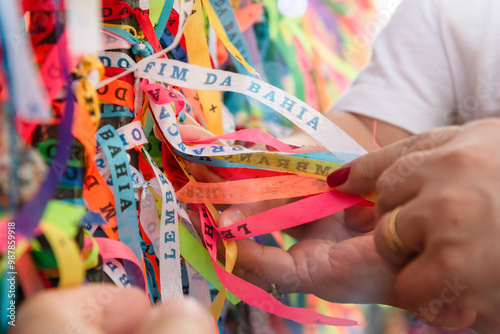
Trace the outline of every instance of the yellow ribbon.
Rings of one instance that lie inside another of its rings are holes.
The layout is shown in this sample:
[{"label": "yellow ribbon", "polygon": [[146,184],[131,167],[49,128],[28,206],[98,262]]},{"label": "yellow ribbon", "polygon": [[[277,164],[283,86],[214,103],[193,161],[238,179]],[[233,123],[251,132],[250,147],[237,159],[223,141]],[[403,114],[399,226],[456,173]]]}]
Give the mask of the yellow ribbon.
[{"label": "yellow ribbon", "polygon": [[99,127],[101,116],[99,101],[96,90],[90,83],[87,78],[91,71],[96,70],[98,71],[101,78],[104,74],[104,66],[96,57],[90,56],[83,56],[78,66],[73,72],[82,79],[78,83],[76,91],[76,98],[80,107],[89,112],[92,122],[96,129]]},{"label": "yellow ribbon", "polygon": [[127,31],[133,35],[134,37],[138,37],[138,35],[137,30],[132,26],[123,24],[119,24],[101,23],[102,27],[107,28],[116,28],[123,29]]},{"label": "yellow ribbon", "polygon": [[[207,42],[203,29],[199,29],[203,26],[203,18],[201,1],[199,0],[194,3],[193,8],[194,12],[187,23],[184,33],[189,62],[192,64],[208,68],[212,68],[210,60]],[[198,90],[198,94],[203,110],[207,127],[207,129],[216,135],[223,135],[222,113],[221,102],[219,93],[215,91]]]},{"label": "yellow ribbon", "polygon": [[58,287],[64,287],[75,286],[81,284],[84,278],[84,267],[81,259],[79,247],[73,238],[69,237],[60,229],[54,225],[43,220],[40,227],[51,247],[58,265],[59,275],[59,280]]},{"label": "yellow ribbon", "polygon": [[237,48],[230,42],[220,21],[214,9],[209,1],[204,1],[204,6],[206,10],[207,14],[212,25],[219,38],[223,44],[232,55],[251,73],[258,75],[254,68],[248,64]]}]

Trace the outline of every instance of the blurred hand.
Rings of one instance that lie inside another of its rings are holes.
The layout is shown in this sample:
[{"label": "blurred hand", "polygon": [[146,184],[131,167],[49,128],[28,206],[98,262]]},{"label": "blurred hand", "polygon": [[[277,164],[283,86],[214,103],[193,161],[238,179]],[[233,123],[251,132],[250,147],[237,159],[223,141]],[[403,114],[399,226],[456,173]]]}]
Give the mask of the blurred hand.
[{"label": "blurred hand", "polygon": [[60,333],[113,334],[189,334],[193,333],[208,334],[216,333],[213,318],[197,302],[187,299],[177,299],[167,301],[153,309],[147,297],[141,290],[134,288],[120,288],[110,284],[92,284],[73,288],[56,289],[43,291],[26,301],[22,305],[18,314],[16,326],[11,328],[9,333],[14,334],[37,333],[41,334]]}]

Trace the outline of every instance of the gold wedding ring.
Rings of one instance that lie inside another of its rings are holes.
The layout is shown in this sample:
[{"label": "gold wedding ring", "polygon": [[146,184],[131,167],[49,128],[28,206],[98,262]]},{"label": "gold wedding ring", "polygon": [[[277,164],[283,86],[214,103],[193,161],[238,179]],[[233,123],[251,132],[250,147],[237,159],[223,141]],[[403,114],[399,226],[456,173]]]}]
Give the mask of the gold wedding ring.
[{"label": "gold wedding ring", "polygon": [[277,288],[276,284],[272,283],[270,284],[271,288],[271,294],[274,298],[279,299],[283,298],[284,296],[284,294]]},{"label": "gold wedding ring", "polygon": [[382,228],[384,238],[387,245],[393,253],[397,255],[406,257],[412,254],[413,252],[401,239],[397,232],[396,227],[396,218],[401,208],[401,205],[392,210],[388,220],[386,220]]}]

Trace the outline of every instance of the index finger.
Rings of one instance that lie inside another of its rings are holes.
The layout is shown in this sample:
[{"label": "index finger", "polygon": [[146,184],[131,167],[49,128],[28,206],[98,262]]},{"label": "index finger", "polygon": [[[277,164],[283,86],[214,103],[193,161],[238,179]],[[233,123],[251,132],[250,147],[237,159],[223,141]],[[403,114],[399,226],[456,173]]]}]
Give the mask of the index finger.
[{"label": "index finger", "polygon": [[377,181],[381,174],[397,160],[405,155],[413,152],[430,150],[445,143],[455,136],[459,129],[458,127],[447,127],[436,129],[399,141],[377,151],[371,152],[355,160],[350,164],[336,171],[329,176],[329,186],[336,186],[331,180],[336,178],[340,174],[348,175],[347,180],[337,185],[337,189],[344,192],[364,194],[375,190]]}]

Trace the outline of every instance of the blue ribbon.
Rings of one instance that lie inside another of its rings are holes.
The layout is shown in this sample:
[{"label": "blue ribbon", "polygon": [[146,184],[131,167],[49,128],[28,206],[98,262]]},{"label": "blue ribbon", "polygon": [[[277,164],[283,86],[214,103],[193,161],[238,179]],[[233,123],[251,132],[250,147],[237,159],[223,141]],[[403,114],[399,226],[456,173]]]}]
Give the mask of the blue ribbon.
[{"label": "blue ribbon", "polygon": [[[170,52],[174,58],[175,59],[180,61],[187,62],[187,54],[180,44],[177,45],[177,46],[173,48]],[[174,36],[168,29],[165,29],[163,34],[160,39],[160,44],[161,42],[162,46],[167,47],[173,42],[175,37]]]},{"label": "blue ribbon", "polygon": [[[54,195],[59,182],[62,178],[66,168],[60,168],[60,166],[65,166],[68,159],[71,153],[71,146],[73,139],[71,132],[74,109],[74,105],[73,101],[74,97],[70,88],[67,92],[66,105],[62,120],[59,126],[59,135],[56,154],[53,161],[48,169],[48,175],[39,189],[38,193],[27,203],[23,207],[13,220],[17,223],[17,230],[24,236],[28,238],[32,236],[41,218],[47,203]],[[71,87],[71,83],[67,86]],[[67,67],[63,66],[64,70]]]},{"label": "blue ribbon", "polygon": [[159,41],[164,32],[174,5],[174,0],[166,0],[159,18],[157,25],[155,29],[155,34],[157,37]]},{"label": "blue ribbon", "polygon": [[[200,164],[214,167],[229,168],[236,168],[259,169],[268,169],[268,168],[228,161],[221,159],[213,159],[210,157],[198,157],[186,154],[176,149],[177,154],[186,160]],[[335,155],[328,151],[324,151],[322,152],[313,152],[294,154],[289,156],[291,156],[312,159],[322,161],[326,161],[336,163],[344,164],[344,161],[349,161],[353,160],[358,157],[358,155],[347,153],[335,153],[343,159],[351,159],[342,161]],[[283,155],[283,157],[287,157],[289,155]]]},{"label": "blue ribbon", "polygon": [[[122,141],[114,128],[110,125],[106,125],[97,131],[96,138],[106,157],[111,171],[111,178],[113,186],[113,192],[115,196],[115,207],[117,218],[117,222],[118,232],[120,240],[132,250],[140,263],[142,258],[141,239],[138,224],[136,204],[133,185],[128,157]],[[125,260],[124,266],[130,278],[132,271],[126,269],[130,264]],[[130,281],[137,286],[141,286],[136,279]]]},{"label": "blue ribbon", "polygon": [[[233,8],[229,0],[209,0],[214,10],[217,14],[227,36],[230,42],[236,47],[247,63],[251,66],[253,65],[248,46],[244,37],[239,28]],[[247,69],[237,60],[231,55],[232,59],[237,71],[242,74],[248,75],[249,73]]]},{"label": "blue ribbon", "polygon": [[122,117],[129,117],[134,118],[134,114],[130,109],[123,106],[112,104],[103,104],[102,107],[101,114],[101,118]]}]

